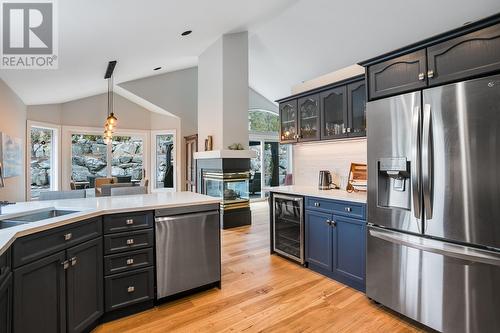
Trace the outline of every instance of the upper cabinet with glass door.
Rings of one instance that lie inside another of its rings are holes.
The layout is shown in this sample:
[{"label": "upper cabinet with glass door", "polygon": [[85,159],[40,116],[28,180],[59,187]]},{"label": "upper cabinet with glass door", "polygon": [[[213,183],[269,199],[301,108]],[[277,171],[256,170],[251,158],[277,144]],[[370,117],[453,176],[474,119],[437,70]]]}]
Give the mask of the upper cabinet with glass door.
[{"label": "upper cabinet with glass door", "polygon": [[308,141],[341,139],[366,136],[366,86],[364,74],[335,83],[293,96],[278,100],[280,104],[281,143],[290,143]]},{"label": "upper cabinet with glass door", "polygon": [[281,103],[279,108],[280,112],[280,141],[283,143],[287,143],[296,142],[298,137],[297,130],[297,100],[292,100],[285,102]]},{"label": "upper cabinet with glass door", "polygon": [[320,115],[319,94],[309,96],[298,99],[299,119],[298,123],[299,125],[299,130],[298,141],[311,141],[320,139]]}]

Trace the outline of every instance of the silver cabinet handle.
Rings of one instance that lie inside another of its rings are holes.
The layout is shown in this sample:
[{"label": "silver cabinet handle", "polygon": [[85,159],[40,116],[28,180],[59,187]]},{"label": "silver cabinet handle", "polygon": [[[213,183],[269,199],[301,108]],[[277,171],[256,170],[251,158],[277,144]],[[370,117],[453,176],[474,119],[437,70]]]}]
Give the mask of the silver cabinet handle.
[{"label": "silver cabinet handle", "polygon": [[66,261],[61,262],[62,267],[63,265],[64,270],[68,269],[70,265],[70,264],[68,260],[64,260]]},{"label": "silver cabinet handle", "polygon": [[428,78],[433,78],[434,77],[434,73],[433,70],[428,70],[427,75]]},{"label": "silver cabinet handle", "polygon": [[318,202],[314,202],[314,206],[316,207],[320,207],[320,203]]},{"label": "silver cabinet handle", "polygon": [[351,133],[351,128],[348,127],[347,129],[347,133]]},{"label": "silver cabinet handle", "polygon": [[75,266],[77,263],[77,257],[72,257],[70,260],[71,266]]},{"label": "silver cabinet handle", "polygon": [[135,291],[135,287],[134,286],[130,286],[127,288],[127,292],[130,293],[134,292]]},{"label": "silver cabinet handle", "polygon": [[351,212],[352,211],[351,207],[345,207],[345,211],[347,212]]},{"label": "silver cabinet handle", "polygon": [[423,81],[425,78],[425,73],[419,73],[418,75],[418,79],[419,81]]},{"label": "silver cabinet handle", "polygon": [[133,245],[134,243],[134,239],[128,239],[126,243],[128,244],[126,245]]},{"label": "silver cabinet handle", "polygon": [[68,233],[64,235],[64,240],[67,241],[71,239],[72,237],[72,233]]},{"label": "silver cabinet handle", "polygon": [[331,220],[331,224],[334,228],[335,227],[337,226],[337,222],[333,220]]},{"label": "silver cabinet handle", "polygon": [[327,219],[325,222],[326,224],[331,226],[332,222],[331,220]]},{"label": "silver cabinet handle", "polygon": [[420,179],[421,175],[421,168],[420,164],[421,158],[421,139],[420,135],[421,121],[421,114],[419,106],[415,106],[413,111],[412,120],[412,146],[411,175],[412,191],[413,201],[413,209],[415,218],[420,218],[421,212],[421,183]]},{"label": "silver cabinet handle", "polygon": [[132,258],[128,258],[130,259],[127,259],[126,263],[127,265],[131,265],[134,264],[134,259]]},{"label": "silver cabinet handle", "polygon": [[423,197],[426,219],[431,219],[433,214],[432,209],[432,190],[433,192],[432,183],[433,160],[432,151],[432,130],[431,107],[429,103],[424,105],[422,144],[422,189]]},{"label": "silver cabinet handle", "polygon": [[130,225],[134,224],[134,220],[132,219],[127,219],[126,222],[127,225]]}]

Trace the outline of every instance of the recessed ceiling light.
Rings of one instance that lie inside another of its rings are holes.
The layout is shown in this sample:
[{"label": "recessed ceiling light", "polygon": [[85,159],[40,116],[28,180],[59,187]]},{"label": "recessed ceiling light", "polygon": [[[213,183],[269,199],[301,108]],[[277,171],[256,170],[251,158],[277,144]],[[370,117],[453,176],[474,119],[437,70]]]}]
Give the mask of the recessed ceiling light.
[{"label": "recessed ceiling light", "polygon": [[161,67],[157,67],[152,70],[157,71],[163,68]]},{"label": "recessed ceiling light", "polygon": [[192,32],[192,30],[188,30],[183,32],[182,32],[181,36],[187,36],[191,34]]}]

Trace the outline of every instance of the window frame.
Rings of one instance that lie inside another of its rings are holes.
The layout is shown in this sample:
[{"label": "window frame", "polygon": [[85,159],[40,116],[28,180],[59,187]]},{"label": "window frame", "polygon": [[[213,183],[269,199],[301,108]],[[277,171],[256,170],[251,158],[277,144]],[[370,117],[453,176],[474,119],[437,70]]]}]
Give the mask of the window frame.
[{"label": "window frame", "polygon": [[26,197],[27,201],[32,201],[31,192],[31,179],[32,181],[31,172],[31,128],[37,128],[44,129],[53,131],[52,143],[51,158],[50,187],[50,191],[55,191],[60,189],[61,185],[61,147],[62,143],[61,136],[61,126],[56,124],[31,120],[27,120],[26,141],[26,175],[25,179],[26,183]]}]

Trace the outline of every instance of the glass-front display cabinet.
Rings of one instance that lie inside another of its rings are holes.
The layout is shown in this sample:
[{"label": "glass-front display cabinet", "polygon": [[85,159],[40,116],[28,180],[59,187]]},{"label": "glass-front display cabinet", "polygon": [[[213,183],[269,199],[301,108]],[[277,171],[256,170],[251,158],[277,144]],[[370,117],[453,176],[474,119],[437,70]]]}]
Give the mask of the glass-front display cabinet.
[{"label": "glass-front display cabinet", "polygon": [[320,115],[319,96],[317,94],[298,99],[299,119],[299,130],[298,141],[305,141],[320,140]]},{"label": "glass-front display cabinet", "polygon": [[296,142],[298,137],[297,132],[297,100],[294,100],[282,103],[281,103],[279,108],[280,110],[280,142],[285,143]]},{"label": "glass-front display cabinet", "polygon": [[366,136],[366,101],[365,80],[347,85],[348,102],[349,110],[349,124],[348,129],[349,137],[361,136]]},{"label": "glass-front display cabinet", "polygon": [[346,86],[342,86],[322,92],[320,96],[321,100],[323,116],[322,139],[328,139],[347,137],[347,123],[348,119]]}]

